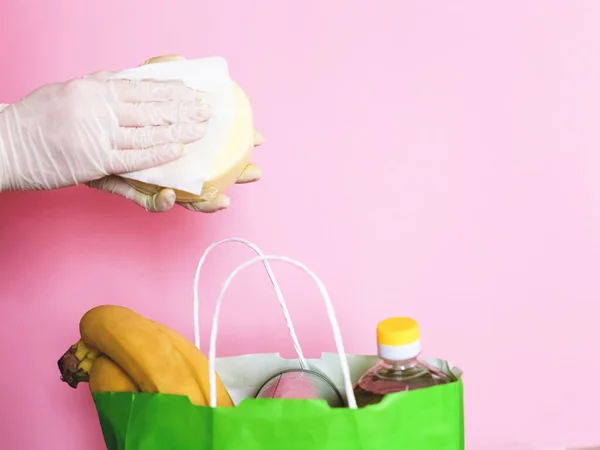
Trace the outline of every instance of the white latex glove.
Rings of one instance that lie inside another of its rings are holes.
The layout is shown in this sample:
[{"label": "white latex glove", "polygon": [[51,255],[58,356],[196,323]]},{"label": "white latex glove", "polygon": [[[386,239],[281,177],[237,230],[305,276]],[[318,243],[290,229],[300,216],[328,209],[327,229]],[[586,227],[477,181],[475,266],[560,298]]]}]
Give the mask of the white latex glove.
[{"label": "white latex glove", "polygon": [[200,95],[179,82],[106,80],[107,72],[101,74],[44,86],[33,92],[20,101],[0,110],[0,190],[28,190],[53,189],[97,180],[105,176],[146,169],[172,161],[183,153],[183,145],[200,139],[204,134],[206,121],[210,115],[210,108],[203,103]]},{"label": "white latex glove", "polygon": [[[230,205],[230,198],[221,192],[212,200],[193,203],[176,203],[176,193],[171,189],[166,188],[153,195],[147,195],[137,190],[130,185],[121,177],[111,175],[98,180],[94,180],[87,183],[87,186],[124,197],[132,201],[139,206],[150,212],[165,212],[170,210],[177,204],[191,211],[207,213],[213,213],[225,209]],[[257,165],[249,164],[237,180],[237,184],[245,184],[254,182],[259,180],[261,176],[261,170]],[[94,79],[105,79],[113,73],[102,71],[87,76]],[[254,141],[254,146],[260,146],[263,142],[263,137],[257,132],[255,132]]]},{"label": "white latex glove", "polygon": [[[230,203],[229,197],[222,193],[219,193],[214,200],[191,203],[180,203],[176,202],[176,196],[174,190],[166,188],[153,195],[148,195],[140,192],[133,188],[123,179],[117,176],[110,176],[99,180],[86,183],[90,187],[95,188],[125,197],[150,212],[165,212],[171,209],[177,204],[191,211],[207,213],[213,213],[227,208]],[[261,171],[259,167],[250,163],[237,180],[236,184],[245,184],[254,182],[259,180],[261,176]],[[258,146],[262,144],[263,140],[262,136],[257,132],[255,132],[254,146]]]}]

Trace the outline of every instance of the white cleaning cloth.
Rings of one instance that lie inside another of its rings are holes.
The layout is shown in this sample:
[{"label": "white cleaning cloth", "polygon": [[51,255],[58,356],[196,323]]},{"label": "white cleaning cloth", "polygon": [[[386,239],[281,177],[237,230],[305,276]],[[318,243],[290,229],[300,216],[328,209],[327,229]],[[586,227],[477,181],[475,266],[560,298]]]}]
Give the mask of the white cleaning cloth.
[{"label": "white cleaning cloth", "polygon": [[196,195],[200,195],[205,181],[209,175],[213,159],[221,147],[233,121],[236,106],[234,93],[226,59],[219,57],[203,58],[150,64],[126,70],[113,75],[111,78],[137,80],[144,79],[163,80],[180,80],[190,88],[204,92],[213,113],[208,123],[205,136],[200,140],[186,146],[188,152],[177,160],[155,168],[123,174],[123,177],[143,182],[180,190]]}]

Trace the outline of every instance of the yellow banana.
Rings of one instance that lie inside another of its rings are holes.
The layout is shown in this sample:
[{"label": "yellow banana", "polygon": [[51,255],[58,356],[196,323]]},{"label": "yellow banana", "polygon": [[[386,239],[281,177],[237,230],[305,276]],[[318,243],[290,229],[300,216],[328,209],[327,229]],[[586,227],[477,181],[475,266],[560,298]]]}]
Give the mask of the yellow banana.
[{"label": "yellow banana", "polygon": [[92,367],[95,362],[95,360],[94,360],[86,358],[85,359],[81,361],[78,365],[78,369],[86,373],[90,373]]},{"label": "yellow banana", "polygon": [[139,392],[139,388],[126,372],[125,372],[113,361],[105,355],[101,355],[95,360],[89,375],[89,387],[91,392]]},{"label": "yellow banana", "polygon": [[[174,394],[187,395],[194,404],[207,405],[210,397],[208,367],[208,361],[205,355],[181,334],[158,322],[148,320],[127,308],[117,306],[105,305],[89,310],[80,321],[81,340],[70,348],[58,362],[63,381],[68,382],[71,387],[76,387],[79,381],[89,381],[91,392],[118,391],[130,391],[158,392]],[[217,406],[233,406],[233,402],[221,380],[217,374]]]},{"label": "yellow banana", "polygon": [[[205,404],[208,405],[210,400],[209,375],[208,359],[193,343],[174,330],[158,322],[153,322],[160,332],[167,336],[172,342],[175,347],[182,355],[192,369],[192,373],[205,398]],[[219,376],[217,374],[217,404],[219,407],[234,406],[233,402],[228,392]]]},{"label": "yellow banana", "polygon": [[189,365],[181,354],[177,351],[164,333],[158,333],[154,324],[140,315],[125,307],[109,305],[94,307],[84,315],[80,322],[81,339],[88,346],[106,355],[124,370],[142,392],[187,395],[193,404],[205,405],[204,396],[193,375]]}]

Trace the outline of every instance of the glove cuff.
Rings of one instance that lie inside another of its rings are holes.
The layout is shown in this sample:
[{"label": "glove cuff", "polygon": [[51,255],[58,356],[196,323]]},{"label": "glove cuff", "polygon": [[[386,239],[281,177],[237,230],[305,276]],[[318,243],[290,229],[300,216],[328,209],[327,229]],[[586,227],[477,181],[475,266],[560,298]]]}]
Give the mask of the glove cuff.
[{"label": "glove cuff", "polygon": [[[0,192],[6,190],[8,182],[8,172],[6,150],[3,137],[0,131]],[[0,112],[10,105],[8,104],[0,104]]]}]

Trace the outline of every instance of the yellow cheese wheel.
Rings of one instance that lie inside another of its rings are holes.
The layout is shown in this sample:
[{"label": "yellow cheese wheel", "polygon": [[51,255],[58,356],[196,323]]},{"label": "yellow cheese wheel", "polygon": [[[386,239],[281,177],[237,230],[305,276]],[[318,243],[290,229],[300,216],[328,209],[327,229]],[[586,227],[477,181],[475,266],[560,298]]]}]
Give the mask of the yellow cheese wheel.
[{"label": "yellow cheese wheel", "polygon": [[[178,202],[185,203],[191,203],[215,199],[219,192],[224,191],[233,185],[250,162],[254,145],[254,129],[251,106],[249,100],[244,92],[236,83],[232,81],[236,106],[236,110],[228,132],[222,145],[214,157],[208,178],[204,183],[201,196],[179,190],[175,190]],[[126,179],[129,184],[141,192],[152,195],[160,191],[163,187],[141,182],[136,180]],[[164,55],[151,58],[141,65],[186,59],[178,55]]]}]

